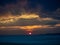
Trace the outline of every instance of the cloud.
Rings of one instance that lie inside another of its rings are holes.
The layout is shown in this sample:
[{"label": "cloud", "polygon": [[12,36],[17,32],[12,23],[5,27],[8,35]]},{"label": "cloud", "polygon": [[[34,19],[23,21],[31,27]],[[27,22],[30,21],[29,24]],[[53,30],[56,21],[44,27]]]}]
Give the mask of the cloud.
[{"label": "cloud", "polygon": [[[43,6],[44,5],[42,5],[37,1],[36,3],[34,0],[34,2],[26,0],[20,0],[16,1],[16,3],[9,3],[11,4],[8,3],[3,6],[0,6],[0,16],[2,16],[10,12],[12,15],[21,15],[23,13],[35,13],[39,15],[39,16],[44,18],[48,17],[49,18],[53,18],[58,20],[59,19],[60,21],[60,8],[58,8],[54,11],[46,11]],[[37,4],[37,2],[38,2],[38,3]]]},{"label": "cloud", "polygon": [[41,16],[42,17],[46,17],[53,18],[59,20],[60,20],[60,8],[58,8],[54,11],[47,11],[49,12],[45,11],[44,14],[42,11]]},{"label": "cloud", "polygon": [[4,26],[0,27],[0,34],[3,35],[1,34],[5,35],[3,34],[10,35],[8,34],[12,35],[11,34],[13,35],[16,34],[14,35],[19,34],[27,34],[30,30],[32,33],[33,34],[40,34],[53,33],[60,33],[60,27],[52,27],[49,25],[38,25],[40,26],[36,25],[32,25],[34,26],[6,26],[2,27]]},{"label": "cloud", "polygon": [[[7,30],[9,29],[10,30],[28,30],[33,29],[34,32],[34,30],[38,33],[41,33],[46,32],[44,33],[48,32],[46,33],[51,32],[60,32],[59,30],[60,30],[59,26],[60,28],[60,8],[55,9],[57,10],[51,11],[47,11],[43,8],[46,8],[42,6],[44,5],[42,5],[37,1],[38,2],[33,1],[23,0],[19,0],[13,3],[12,2],[10,3],[4,4],[4,6],[1,6],[0,4],[0,29]],[[6,29],[4,29],[4,28],[5,28]],[[13,32],[14,31],[12,31],[12,32]],[[41,31],[42,32],[40,32],[40,31]],[[11,32],[10,31],[10,33],[11,33]],[[21,33],[21,32],[20,31],[20,33]]]},{"label": "cloud", "polygon": [[52,25],[50,26],[55,25],[59,23],[60,23],[60,20],[58,20],[51,18],[43,18],[38,16],[40,15],[34,14],[29,14],[25,13],[27,14],[23,14],[21,15],[15,16],[8,14],[8,16],[3,17],[5,16],[1,17],[0,18],[0,24],[1,26],[5,25],[6,26],[8,25],[13,26],[17,26],[15,25],[20,26],[35,25]]},{"label": "cloud", "polygon": [[55,26],[60,27],[60,24],[56,24]]},{"label": "cloud", "polygon": [[1,18],[0,21],[0,29],[9,29],[13,30],[11,29],[15,30],[19,29],[28,31],[32,31],[36,29],[36,30],[39,29],[52,29],[58,27],[60,23],[60,20],[59,20],[52,18],[43,18],[38,16],[40,15],[34,14],[28,14],[26,13],[21,15],[15,16],[9,14],[6,19],[6,16],[0,17]]}]

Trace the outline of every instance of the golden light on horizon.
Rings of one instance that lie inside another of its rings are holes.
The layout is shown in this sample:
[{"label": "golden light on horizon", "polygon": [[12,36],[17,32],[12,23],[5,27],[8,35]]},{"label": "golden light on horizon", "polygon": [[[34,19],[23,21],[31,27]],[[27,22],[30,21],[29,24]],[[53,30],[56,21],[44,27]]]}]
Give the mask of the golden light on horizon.
[{"label": "golden light on horizon", "polygon": [[1,30],[6,29],[21,29],[27,31],[34,31],[32,30],[37,29],[48,28],[53,28],[55,27],[51,27],[48,25],[33,25],[29,26],[1,26],[0,29],[3,29]]},{"label": "golden light on horizon", "polygon": [[23,26],[19,28],[22,29],[29,31],[33,31],[32,30],[37,28],[41,28],[41,26],[37,25],[33,25],[29,26]]},{"label": "golden light on horizon", "polygon": [[9,29],[7,28],[13,29],[11,28],[16,29],[22,29],[27,31],[31,31],[36,28],[41,28],[41,26],[37,25],[32,25],[30,26],[1,26],[0,29]]}]

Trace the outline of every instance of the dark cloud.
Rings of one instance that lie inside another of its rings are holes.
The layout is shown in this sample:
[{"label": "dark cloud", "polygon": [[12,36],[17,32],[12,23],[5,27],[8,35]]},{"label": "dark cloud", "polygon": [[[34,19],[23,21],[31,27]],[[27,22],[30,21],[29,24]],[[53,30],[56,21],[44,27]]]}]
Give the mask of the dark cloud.
[{"label": "dark cloud", "polygon": [[55,27],[57,28],[46,28],[34,29],[33,34],[44,34],[55,33],[60,33],[60,27]]},{"label": "dark cloud", "polygon": [[17,35],[26,34],[26,32],[25,31],[21,29],[12,28],[8,28],[6,29],[0,29],[0,35]]},{"label": "dark cloud", "polygon": [[[55,0],[55,1],[50,0],[49,2],[48,0],[45,1],[42,1],[42,0],[37,0],[35,1],[35,0],[30,0],[28,1],[28,0],[10,0],[8,1],[8,0],[5,0],[5,1],[1,0],[1,3],[0,3],[0,16],[5,14],[5,13],[11,12],[13,15],[18,15],[18,14],[20,15],[21,13],[25,13],[26,12],[26,13],[36,13],[39,14],[41,17],[52,17],[52,18],[60,19],[59,15],[60,15],[59,13],[59,9],[57,9],[58,11],[55,11],[56,9],[54,9],[55,7],[59,8],[59,6],[57,2],[59,1]],[[49,11],[49,10],[53,10],[54,9],[54,11]],[[49,8],[49,10],[48,11],[46,11]],[[1,6],[2,5],[4,4],[4,6]],[[47,9],[46,9],[47,6]],[[47,4],[47,3],[49,3]],[[58,5],[58,6],[57,5]],[[49,7],[48,6],[49,6]],[[51,9],[50,8],[51,8]],[[53,9],[52,8],[53,8]]]},{"label": "dark cloud", "polygon": [[60,8],[58,8],[54,11],[48,12],[41,13],[41,17],[50,17],[55,19],[60,20]]}]

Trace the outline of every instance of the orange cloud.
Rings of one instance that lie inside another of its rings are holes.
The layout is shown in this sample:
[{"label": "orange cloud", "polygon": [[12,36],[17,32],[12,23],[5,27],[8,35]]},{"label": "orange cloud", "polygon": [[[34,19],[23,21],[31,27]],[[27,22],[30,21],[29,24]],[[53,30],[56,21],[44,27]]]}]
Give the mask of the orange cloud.
[{"label": "orange cloud", "polygon": [[13,29],[11,28],[16,29],[14,28],[18,29],[22,29],[28,31],[33,31],[34,29],[38,29],[42,28],[40,29],[45,28],[53,28],[55,27],[50,27],[50,25],[33,25],[29,26],[1,26],[0,29],[9,29],[7,28]]},{"label": "orange cloud", "polygon": [[55,26],[60,26],[60,24],[56,24]]},{"label": "orange cloud", "polygon": [[10,16],[4,16],[0,17],[0,23],[5,24],[3,23],[8,23],[15,22],[20,19],[22,18],[25,19],[29,19],[38,18],[39,16],[35,14],[21,14],[21,17],[20,15],[16,16],[14,16],[10,14],[8,15]]},{"label": "orange cloud", "polygon": [[[0,17],[0,25],[2,26],[2,25],[5,25],[6,26],[6,25],[11,25],[11,26],[14,26],[15,25],[16,26],[17,25],[17,26],[21,26],[22,25],[24,26],[25,25],[29,26],[29,25],[45,25],[46,24],[46,25],[53,25],[53,22],[55,26],[56,22],[58,22],[59,20],[53,19],[53,18],[41,18],[40,16],[34,13],[29,14],[29,13],[25,13],[24,14],[22,13],[21,15],[16,15],[16,16],[12,15],[10,12],[9,14],[6,14],[6,16],[2,16]],[[54,23],[55,22],[55,23]],[[45,27],[46,27],[46,26]]]}]

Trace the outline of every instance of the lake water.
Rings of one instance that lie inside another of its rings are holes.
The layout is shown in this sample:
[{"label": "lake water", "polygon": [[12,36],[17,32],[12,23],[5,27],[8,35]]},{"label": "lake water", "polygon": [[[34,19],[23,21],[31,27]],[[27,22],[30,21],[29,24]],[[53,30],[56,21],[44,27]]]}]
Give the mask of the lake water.
[{"label": "lake water", "polygon": [[0,35],[0,45],[34,45],[32,44],[37,45],[60,45],[60,35]]}]

